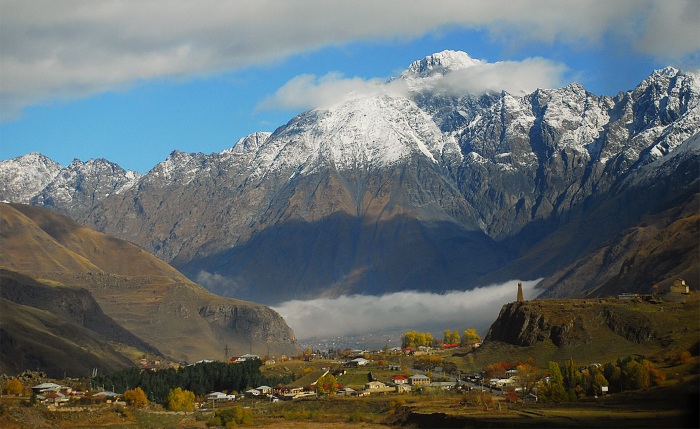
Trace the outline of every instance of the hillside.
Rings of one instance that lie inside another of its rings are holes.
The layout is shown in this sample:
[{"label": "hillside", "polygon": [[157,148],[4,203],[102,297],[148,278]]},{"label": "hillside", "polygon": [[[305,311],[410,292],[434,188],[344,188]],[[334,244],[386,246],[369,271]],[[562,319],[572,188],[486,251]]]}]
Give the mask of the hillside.
[{"label": "hillside", "polygon": [[552,299],[515,302],[504,305],[485,338],[483,350],[479,350],[478,354],[486,356],[502,352],[515,358],[524,359],[532,355],[540,365],[545,366],[548,360],[561,361],[574,356],[578,362],[604,362],[630,355],[677,357],[680,352],[690,350],[697,352],[700,345],[700,322],[697,317],[700,307],[700,294],[694,291],[685,303],[660,301],[656,303],[614,299]]},{"label": "hillside", "polygon": [[[2,314],[3,329],[13,330],[12,341],[17,343],[16,349],[21,349],[31,336],[20,334],[24,328],[40,331],[39,325],[59,321],[61,325],[76,324],[91,333],[87,337],[137,348],[143,352],[156,352],[176,361],[194,361],[205,358],[225,359],[225,350],[232,355],[254,351],[260,354],[293,353],[298,349],[293,333],[279,315],[269,308],[253,303],[216,296],[190,281],[167,264],[135,245],[88,229],[55,212],[33,206],[0,204],[0,269],[4,270],[2,278],[2,297],[7,308],[12,310]],[[75,341],[72,335],[56,341]],[[51,319],[47,319],[46,310],[51,312]],[[84,335],[83,330],[74,335]]]}]

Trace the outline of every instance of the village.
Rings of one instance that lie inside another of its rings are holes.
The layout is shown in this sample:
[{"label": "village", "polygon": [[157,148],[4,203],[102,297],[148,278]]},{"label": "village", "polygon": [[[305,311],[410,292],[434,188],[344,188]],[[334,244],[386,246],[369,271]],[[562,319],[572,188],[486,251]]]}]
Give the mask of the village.
[{"label": "village", "polygon": [[[556,404],[594,404],[623,392],[639,392],[682,388],[698,378],[698,356],[687,349],[675,352],[662,348],[648,356],[636,354],[609,360],[577,362],[571,357],[556,362],[526,355],[514,356],[512,350],[491,342],[485,344],[472,328],[462,332],[445,329],[443,339],[435,339],[430,333],[411,331],[404,332],[401,346],[374,350],[358,349],[315,351],[308,348],[297,356],[260,356],[252,353],[229,357],[226,361],[208,360],[176,365],[158,358],[142,357],[139,366],[118,373],[80,378],[50,379],[39,371],[27,371],[16,376],[0,375],[2,416],[30,410],[81,419],[101,413],[116,413],[123,419],[147,414],[157,416],[186,412],[194,421],[210,422],[204,426],[213,427],[234,409],[244,413],[248,420],[295,415],[291,410],[317,409],[315,416],[341,404],[375,404],[378,410],[372,421],[381,421],[387,408],[407,403],[419,409],[424,405],[453,404],[464,413],[523,413],[529,408],[546,411]],[[698,295],[679,279],[668,292],[616,297],[611,300],[658,317],[668,317],[671,311],[663,312],[663,308],[698,308]],[[580,309],[592,304],[586,300],[569,300],[571,305]],[[514,304],[525,304],[520,286]],[[596,355],[579,352],[576,359],[591,359]],[[680,410],[670,410],[669,415],[678,417]],[[239,375],[222,379],[226,372]],[[210,374],[220,374],[204,383]],[[336,405],[328,409],[329,399]],[[559,312],[558,302],[552,306]]]}]

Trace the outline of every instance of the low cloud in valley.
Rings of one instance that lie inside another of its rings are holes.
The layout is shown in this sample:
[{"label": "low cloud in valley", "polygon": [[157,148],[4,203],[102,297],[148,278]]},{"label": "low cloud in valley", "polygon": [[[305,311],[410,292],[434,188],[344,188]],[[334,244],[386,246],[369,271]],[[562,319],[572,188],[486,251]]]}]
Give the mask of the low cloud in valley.
[{"label": "low cloud in valley", "polygon": [[[503,304],[514,301],[516,297],[518,280],[513,280],[502,284],[486,286],[467,291],[454,291],[442,294],[411,291],[393,293],[380,296],[356,295],[333,298],[321,298],[307,301],[295,300],[283,303],[273,308],[284,318],[300,339],[319,337],[333,337],[362,334],[371,332],[395,330],[431,330],[476,328],[481,334],[485,334],[491,324],[496,319]],[[522,281],[525,298],[530,300],[540,292],[533,288],[538,281]]]}]

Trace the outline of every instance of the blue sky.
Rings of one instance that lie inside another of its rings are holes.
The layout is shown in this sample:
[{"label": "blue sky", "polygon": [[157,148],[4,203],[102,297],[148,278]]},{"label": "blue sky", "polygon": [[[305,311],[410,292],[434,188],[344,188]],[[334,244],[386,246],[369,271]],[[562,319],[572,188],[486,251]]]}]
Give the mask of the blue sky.
[{"label": "blue sky", "polygon": [[700,2],[689,0],[548,1],[433,1],[429,2],[300,0],[293,2],[255,1],[77,1],[0,1],[0,160],[39,151],[65,166],[75,159],[106,158],[126,168],[145,173],[174,150],[210,153],[227,149],[243,136],[256,131],[271,131],[301,112],[358,85],[396,76],[415,60],[446,49],[463,51],[490,64],[509,62],[515,85],[524,82],[523,90],[579,82],[593,93],[611,95],[631,89],[655,69],[669,65],[695,72],[700,68]]}]

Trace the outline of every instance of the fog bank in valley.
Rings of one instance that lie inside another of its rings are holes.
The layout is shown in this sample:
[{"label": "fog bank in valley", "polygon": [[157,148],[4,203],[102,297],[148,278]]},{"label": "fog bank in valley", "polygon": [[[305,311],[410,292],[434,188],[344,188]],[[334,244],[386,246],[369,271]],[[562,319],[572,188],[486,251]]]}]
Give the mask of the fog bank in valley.
[{"label": "fog bank in valley", "polygon": [[292,300],[273,307],[287,322],[299,339],[319,337],[335,337],[381,331],[396,330],[404,331],[412,330],[441,332],[445,329],[457,329],[461,331],[467,328],[475,328],[481,335],[485,335],[489,327],[497,317],[501,308],[505,304],[516,300],[518,282],[522,282],[525,299],[533,299],[540,291],[533,289],[539,280],[527,281],[512,280],[502,284],[486,286],[467,291],[453,291],[441,294],[411,291],[391,293],[380,296],[360,295],[341,296],[336,298],[320,298],[306,301]]}]

